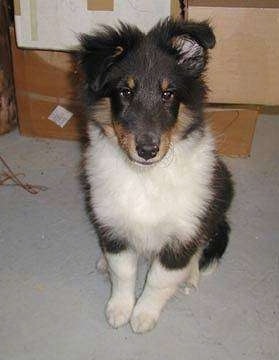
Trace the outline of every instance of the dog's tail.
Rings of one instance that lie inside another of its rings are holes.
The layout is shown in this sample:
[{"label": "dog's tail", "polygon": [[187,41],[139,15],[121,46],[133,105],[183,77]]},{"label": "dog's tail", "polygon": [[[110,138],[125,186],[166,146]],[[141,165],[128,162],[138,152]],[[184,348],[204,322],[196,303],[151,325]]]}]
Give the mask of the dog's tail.
[{"label": "dog's tail", "polygon": [[230,227],[225,218],[219,224],[216,231],[213,236],[207,244],[203,251],[202,255],[199,262],[199,267],[201,271],[206,272],[210,272],[215,269],[219,262],[226,249],[228,244],[229,238]]}]

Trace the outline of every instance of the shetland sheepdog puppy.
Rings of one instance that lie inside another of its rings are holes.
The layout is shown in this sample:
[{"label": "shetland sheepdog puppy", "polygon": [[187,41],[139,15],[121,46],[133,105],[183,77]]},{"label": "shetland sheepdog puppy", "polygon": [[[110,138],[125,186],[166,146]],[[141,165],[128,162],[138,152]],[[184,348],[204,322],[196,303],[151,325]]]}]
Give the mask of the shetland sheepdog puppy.
[{"label": "shetland sheepdog puppy", "polygon": [[[230,173],[217,155],[213,137],[204,120],[203,109],[207,91],[203,76],[208,58],[208,51],[215,46],[215,35],[207,22],[178,21],[169,18],[159,23],[146,34],[135,27],[121,23],[117,29],[105,25],[100,32],[80,35],[81,46],[78,55],[78,60],[83,76],[83,101],[88,123],[89,144],[85,152],[85,170],[88,183],[92,216],[103,254],[98,267],[108,267],[112,286],[111,295],[106,307],[107,322],[116,329],[129,322],[134,332],[141,333],[151,330],[156,324],[164,306],[182,284],[197,287],[201,272],[218,263],[227,246],[229,230],[226,214],[232,198],[233,190]],[[142,294],[136,300],[135,287],[137,272],[137,260],[140,255],[149,257],[151,263]]]}]

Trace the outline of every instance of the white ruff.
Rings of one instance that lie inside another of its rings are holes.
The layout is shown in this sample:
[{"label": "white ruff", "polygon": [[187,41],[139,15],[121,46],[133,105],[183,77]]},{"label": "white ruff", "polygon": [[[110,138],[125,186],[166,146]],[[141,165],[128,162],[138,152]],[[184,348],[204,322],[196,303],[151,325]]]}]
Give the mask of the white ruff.
[{"label": "white ruff", "polygon": [[142,167],[132,163],[114,139],[110,139],[101,134],[99,129],[90,124],[89,133],[91,143],[86,153],[86,169],[91,189],[92,206],[99,221],[110,228],[116,236],[127,239],[138,252],[147,253],[159,251],[163,245],[173,237],[189,241],[196,233],[200,222],[199,218],[203,215],[208,202],[212,197],[210,186],[215,162],[214,149],[214,141],[208,129],[200,140],[194,134],[185,140],[175,144],[162,161],[155,165]]}]

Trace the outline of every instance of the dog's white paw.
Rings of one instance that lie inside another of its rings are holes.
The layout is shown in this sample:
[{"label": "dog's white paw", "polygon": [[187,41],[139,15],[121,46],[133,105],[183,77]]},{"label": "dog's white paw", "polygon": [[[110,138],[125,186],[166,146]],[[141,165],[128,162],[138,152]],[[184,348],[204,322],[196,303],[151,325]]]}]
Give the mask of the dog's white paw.
[{"label": "dog's white paw", "polygon": [[146,312],[141,312],[141,313],[133,315],[130,322],[132,328],[135,333],[144,333],[149,331],[153,329],[157,323],[158,317],[153,315],[153,314]]},{"label": "dog's white paw", "polygon": [[133,310],[134,304],[134,300],[129,300],[118,297],[112,297],[109,301],[106,310],[106,314],[107,320],[110,326],[114,327],[112,328],[117,328],[124,325],[129,322]]},{"label": "dog's white paw", "polygon": [[147,332],[153,329],[155,326],[157,322],[159,317],[159,313],[156,313],[144,306],[139,305],[135,307],[132,315],[130,323],[132,328],[135,333],[142,333]]}]

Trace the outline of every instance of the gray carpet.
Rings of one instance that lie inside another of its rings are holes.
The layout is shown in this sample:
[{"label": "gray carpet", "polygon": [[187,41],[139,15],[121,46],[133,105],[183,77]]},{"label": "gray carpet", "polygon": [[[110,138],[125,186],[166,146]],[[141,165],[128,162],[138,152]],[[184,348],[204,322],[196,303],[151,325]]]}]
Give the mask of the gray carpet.
[{"label": "gray carpet", "polygon": [[230,245],[220,269],[211,276],[202,278],[199,290],[187,296],[180,293],[167,305],[155,330],[145,335],[134,335],[128,325],[116,331],[107,326],[104,315],[104,307],[109,295],[109,282],[94,270],[99,251],[95,235],[85,213],[83,197],[78,181],[80,152],[79,145],[75,142],[33,139],[21,137],[16,131],[0,138],[0,152],[16,172],[25,172],[28,182],[47,186],[48,190],[37,195],[30,195],[19,187],[0,187],[0,360],[106,360],[171,360],[175,359],[220,360],[240,359],[267,360],[278,360],[279,348],[278,336],[279,332],[279,209],[278,205],[279,153],[278,147],[279,127],[279,116],[262,116],[258,122],[251,157],[247,159],[225,159],[233,173],[236,186],[236,195],[231,212],[232,233]]}]

